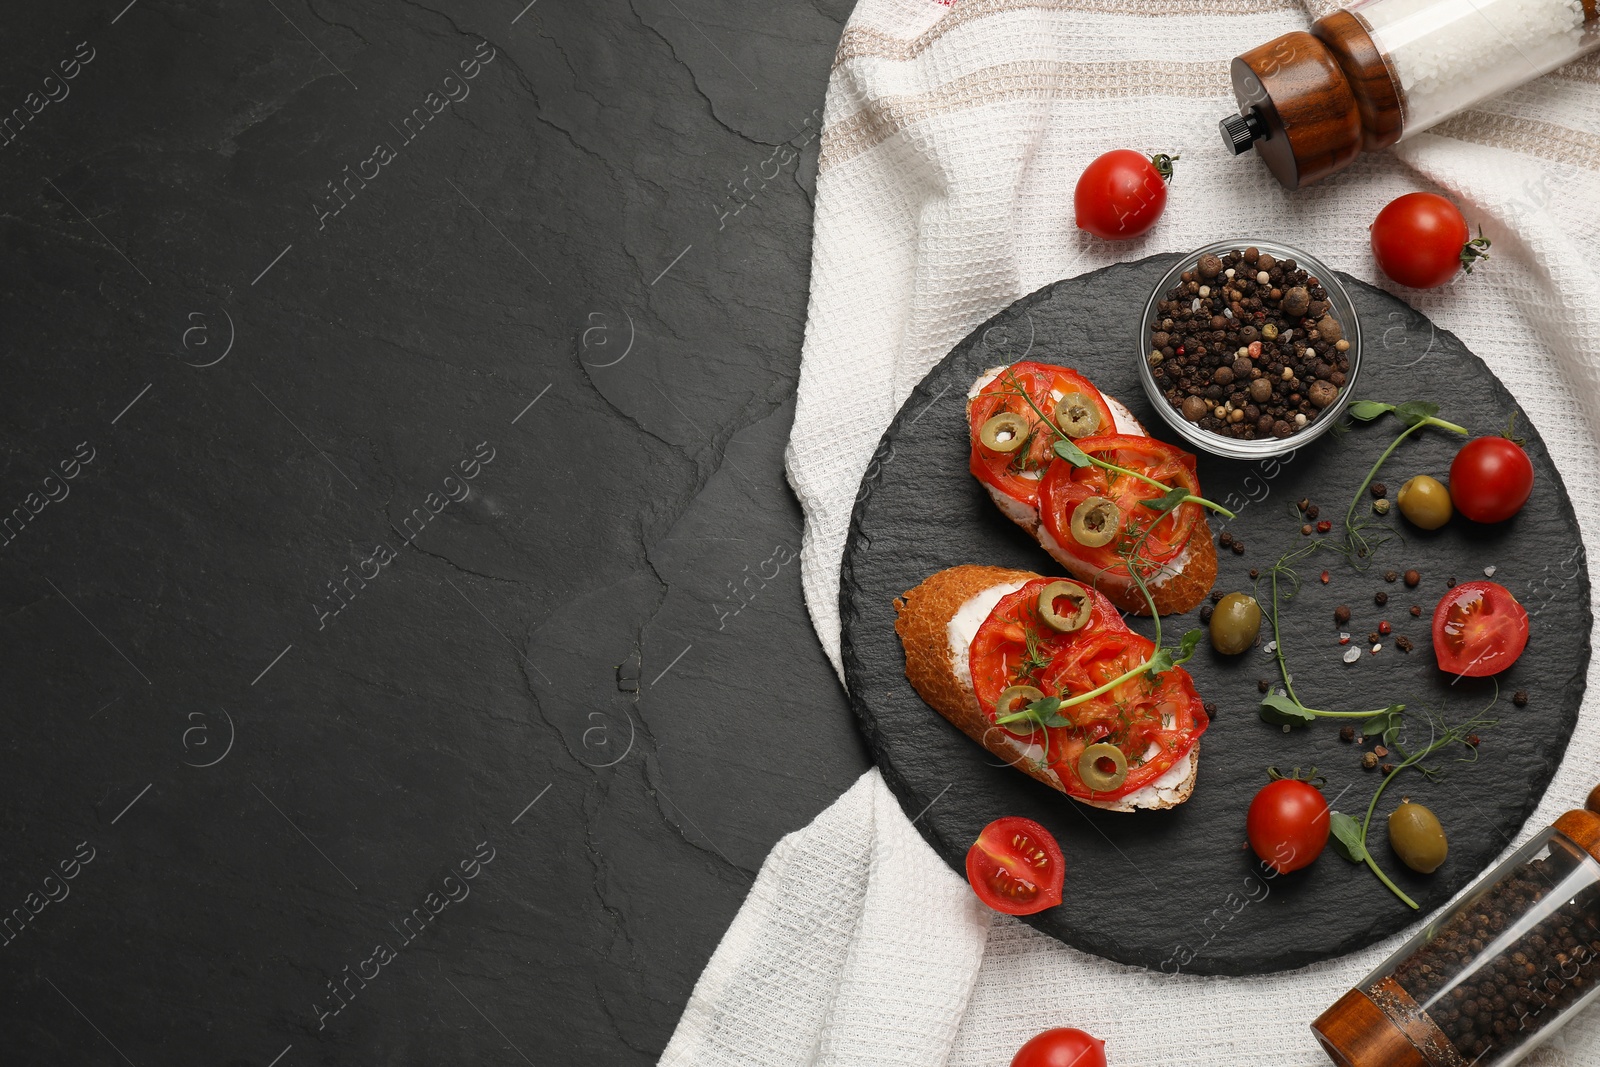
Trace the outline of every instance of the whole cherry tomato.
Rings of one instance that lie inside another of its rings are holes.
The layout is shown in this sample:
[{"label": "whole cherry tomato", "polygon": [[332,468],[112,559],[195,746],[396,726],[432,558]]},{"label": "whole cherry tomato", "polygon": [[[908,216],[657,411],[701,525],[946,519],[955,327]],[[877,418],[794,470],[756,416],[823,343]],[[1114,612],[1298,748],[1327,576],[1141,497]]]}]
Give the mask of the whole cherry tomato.
[{"label": "whole cherry tomato", "polygon": [[1163,213],[1167,197],[1166,185],[1173,173],[1172,163],[1179,157],[1159,154],[1149,158],[1135,151],[1123,149],[1105,153],[1090,163],[1077,182],[1074,198],[1076,224],[1081,229],[1107,240],[1124,240],[1139,236],[1152,227]]},{"label": "whole cherry tomato", "polygon": [[1472,440],[1459,450],[1450,467],[1449,490],[1454,507],[1472,521],[1486,523],[1501,522],[1513,516],[1524,506],[1532,491],[1534,472],[1527,453],[1515,442],[1505,437],[1484,437]]},{"label": "whole cherry tomato", "polygon": [[1259,791],[1249,807],[1247,815],[1247,837],[1253,850],[1262,861],[1281,874],[1298,870],[1312,863],[1323,852],[1330,830],[1329,807],[1321,792],[1309,783],[1294,779],[1280,779],[1271,782]]},{"label": "whole cherry tomato", "polygon": [[1021,1046],[1011,1062],[1011,1067],[1106,1067],[1107,1062],[1104,1052],[1104,1043],[1081,1030],[1070,1028],[1054,1028],[1040,1033]]},{"label": "whole cherry tomato", "polygon": [[1009,815],[988,824],[968,851],[965,865],[969,883],[982,902],[995,910],[1012,915],[1033,914],[1061,903],[1065,860],[1053,836],[1035,821]]},{"label": "whole cherry tomato", "polygon": [[1468,677],[1482,677],[1495,674],[1511,666],[1525,649],[1529,634],[1528,613],[1505,587],[1487,580],[1459,584],[1448,590],[1435,609],[1432,620],[1433,645],[1440,668],[1450,674]]},{"label": "whole cherry tomato", "polygon": [[1448,283],[1462,267],[1470,273],[1476,259],[1488,257],[1489,241],[1481,237],[1469,240],[1467,223],[1458,208],[1447,199],[1432,193],[1413,192],[1393,200],[1381,210],[1371,228],[1371,243],[1377,262],[1386,275],[1399,284],[1415,288],[1434,288]]}]

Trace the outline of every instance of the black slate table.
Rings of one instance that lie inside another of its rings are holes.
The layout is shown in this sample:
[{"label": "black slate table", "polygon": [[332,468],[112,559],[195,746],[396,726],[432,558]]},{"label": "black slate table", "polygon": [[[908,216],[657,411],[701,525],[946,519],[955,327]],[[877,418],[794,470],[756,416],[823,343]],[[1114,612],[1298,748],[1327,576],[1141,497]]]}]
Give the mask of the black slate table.
[{"label": "black slate table", "polygon": [[821,96],[848,0],[729,7],[700,0],[470,0],[441,7],[360,0],[76,0],[0,12],[0,235],[3,448],[0,452],[0,707],[0,1000],[7,1063],[243,1064],[653,1062],[769,847],[830,803],[868,764],[844,697],[812,634],[798,587],[799,510],[781,475],[803,331]]}]

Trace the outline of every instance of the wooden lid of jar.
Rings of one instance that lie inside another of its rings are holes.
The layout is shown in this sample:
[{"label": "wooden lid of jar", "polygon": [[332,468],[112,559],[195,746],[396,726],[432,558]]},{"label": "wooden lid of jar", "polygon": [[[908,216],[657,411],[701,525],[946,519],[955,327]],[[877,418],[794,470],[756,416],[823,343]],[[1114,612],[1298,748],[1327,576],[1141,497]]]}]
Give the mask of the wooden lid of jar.
[{"label": "wooden lid of jar", "polygon": [[1600,785],[1596,785],[1587,797],[1584,808],[1566,812],[1555,821],[1555,829],[1596,859],[1600,861]]},{"label": "wooden lid of jar", "polygon": [[1324,1050],[1338,1067],[1430,1067],[1429,1063],[1408,1035],[1362,990],[1352,989],[1314,1021],[1311,1026]]},{"label": "wooden lid of jar", "polygon": [[1371,36],[1370,27],[1358,15],[1346,10],[1339,10],[1314,22],[1310,32],[1330,49],[1344,74],[1356,102],[1363,130],[1363,149],[1370,152],[1384,149],[1398,141],[1404,128],[1403,97],[1394,74]]},{"label": "wooden lid of jar", "polygon": [[1253,143],[1257,152],[1283,186],[1296,190],[1346,166],[1360,154],[1363,144],[1363,126],[1356,98],[1333,52],[1320,40],[1308,32],[1294,31],[1249,51],[1232,60],[1231,73],[1235,95],[1242,114],[1256,113],[1266,129],[1266,135]]}]

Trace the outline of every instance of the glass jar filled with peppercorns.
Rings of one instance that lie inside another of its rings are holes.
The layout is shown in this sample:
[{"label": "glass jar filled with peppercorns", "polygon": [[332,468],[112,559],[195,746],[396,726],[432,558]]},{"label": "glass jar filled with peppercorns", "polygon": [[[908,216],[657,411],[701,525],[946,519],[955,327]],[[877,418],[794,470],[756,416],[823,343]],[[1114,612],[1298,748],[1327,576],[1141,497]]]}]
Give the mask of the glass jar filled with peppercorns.
[{"label": "glass jar filled with peppercorns", "polygon": [[1596,786],[1583,810],[1569,811],[1510,856],[1311,1025],[1332,1060],[1344,1067],[1500,1067],[1517,1063],[1600,993],[1600,786]]}]

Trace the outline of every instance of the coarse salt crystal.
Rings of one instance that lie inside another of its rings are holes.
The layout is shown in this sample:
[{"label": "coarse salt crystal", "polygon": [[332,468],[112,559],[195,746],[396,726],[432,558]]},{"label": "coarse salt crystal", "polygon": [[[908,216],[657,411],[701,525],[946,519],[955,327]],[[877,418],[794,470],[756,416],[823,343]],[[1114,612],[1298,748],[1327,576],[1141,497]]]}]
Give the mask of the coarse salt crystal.
[{"label": "coarse salt crystal", "polygon": [[1491,577],[1496,573],[1497,567],[1492,565],[1485,568],[1484,573],[1486,577]]},{"label": "coarse salt crystal", "polygon": [[1200,310],[1201,299],[1197,297],[1192,300],[1191,308],[1194,312]]},{"label": "coarse salt crystal", "polygon": [[1376,654],[1381,651],[1383,645],[1379,644],[1374,644],[1370,650],[1372,654]]},{"label": "coarse salt crystal", "polygon": [[1355,647],[1351,647],[1344,653],[1342,658],[1344,663],[1354,663],[1359,659],[1360,653],[1360,649]]},{"label": "coarse salt crystal", "polygon": [[1277,641],[1268,641],[1263,647],[1263,651],[1268,654],[1271,654],[1275,652],[1277,648]]}]

